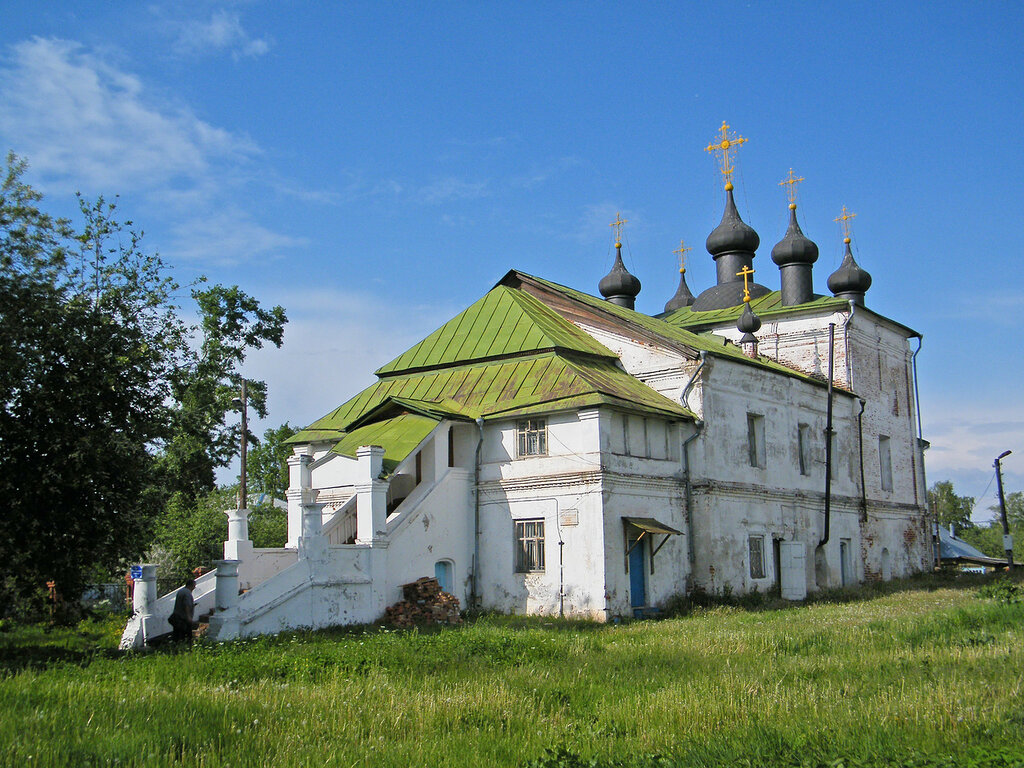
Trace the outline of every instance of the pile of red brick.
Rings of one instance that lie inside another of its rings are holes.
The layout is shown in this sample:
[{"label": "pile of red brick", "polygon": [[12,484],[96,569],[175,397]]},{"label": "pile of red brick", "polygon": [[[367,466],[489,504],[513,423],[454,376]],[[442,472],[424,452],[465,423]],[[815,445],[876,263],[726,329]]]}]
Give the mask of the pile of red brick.
[{"label": "pile of red brick", "polygon": [[386,609],[384,622],[398,628],[408,628],[423,624],[444,624],[455,625],[461,623],[459,600],[451,595],[442,591],[437,578],[424,577],[402,586],[404,599]]}]

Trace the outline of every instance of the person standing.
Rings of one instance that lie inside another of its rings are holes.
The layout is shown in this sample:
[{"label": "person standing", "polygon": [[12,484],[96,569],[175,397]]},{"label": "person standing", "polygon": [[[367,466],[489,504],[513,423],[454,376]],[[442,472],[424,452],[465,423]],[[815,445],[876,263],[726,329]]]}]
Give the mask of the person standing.
[{"label": "person standing", "polygon": [[189,578],[176,593],[174,607],[168,620],[172,627],[172,641],[185,641],[191,646],[193,639],[193,630],[198,628],[198,623],[194,621],[194,601],[193,594],[196,584],[195,580]]}]

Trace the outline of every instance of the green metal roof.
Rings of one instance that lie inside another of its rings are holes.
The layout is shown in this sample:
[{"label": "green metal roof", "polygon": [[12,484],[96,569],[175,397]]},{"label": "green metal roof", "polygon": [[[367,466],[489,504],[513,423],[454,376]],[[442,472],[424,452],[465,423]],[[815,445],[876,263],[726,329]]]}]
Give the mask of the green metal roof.
[{"label": "green metal roof", "polygon": [[[416,345],[376,371],[380,380],[288,440],[293,443],[338,441],[334,451],[352,456],[359,445],[392,441],[389,459],[415,447],[440,419],[511,418],[522,415],[605,405],[680,419],[694,419],[695,415],[624,371],[612,352],[519,286],[527,280],[568,299],[614,317],[693,355],[705,352],[818,384],[824,382],[764,357],[751,359],[737,346],[716,335],[688,330],[687,311],[681,310],[662,319],[648,316],[561,285],[512,270],[485,296]],[[778,291],[755,301],[757,312],[768,314],[803,308],[845,306],[844,300],[822,298],[796,308],[780,308]],[[738,308],[701,313],[701,324],[723,321]]]},{"label": "green metal roof", "polygon": [[614,359],[613,353],[529,294],[500,285],[423,340],[376,371],[378,376],[391,376],[399,373],[535,352],[559,349]]},{"label": "green metal roof", "polygon": [[436,410],[459,414],[464,418],[506,418],[529,412],[553,411],[589,405],[608,404],[678,419],[694,419],[694,414],[631,376],[617,366],[614,359],[570,358],[554,352],[543,352],[531,356],[448,367],[439,370],[421,371],[382,379],[290,439],[290,444],[316,441],[316,435],[342,432],[357,420],[389,399],[406,398],[422,402],[426,408],[436,403]]},{"label": "green metal roof", "polygon": [[[532,281],[605,313],[611,314],[669,342],[692,349],[695,353],[703,351],[733,360],[743,364],[754,365],[796,378],[820,385],[826,384],[823,379],[808,375],[763,356],[752,358],[745,355],[741,348],[720,336],[707,333],[698,333],[656,317],[646,315],[564,286],[520,272],[512,270],[503,279],[502,283],[514,277]],[[844,300],[837,300],[844,305],[849,305]]]},{"label": "green metal roof", "polygon": [[[751,309],[761,318],[797,313],[808,310],[827,309],[837,310],[849,307],[849,300],[826,296],[820,296],[813,300],[799,305],[782,306],[780,291],[773,291],[763,296],[750,301]],[[690,307],[683,307],[673,312],[657,316],[663,321],[682,328],[712,326],[727,322],[735,324],[743,310],[742,304],[736,307],[704,311],[695,311]]]},{"label": "green metal roof", "polygon": [[344,438],[333,447],[332,452],[355,458],[357,449],[364,445],[379,445],[385,448],[383,464],[385,470],[390,473],[402,462],[439,423],[437,419],[413,413],[405,413],[394,417],[362,426],[345,434]]}]

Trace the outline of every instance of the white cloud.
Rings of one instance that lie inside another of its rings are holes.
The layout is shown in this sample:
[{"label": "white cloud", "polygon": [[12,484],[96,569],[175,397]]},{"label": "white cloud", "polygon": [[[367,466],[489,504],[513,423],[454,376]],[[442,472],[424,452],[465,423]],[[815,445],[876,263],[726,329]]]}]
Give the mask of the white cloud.
[{"label": "white cloud", "polygon": [[280,251],[308,244],[307,238],[294,237],[274,232],[255,221],[243,211],[230,207],[206,216],[189,219],[173,226],[170,250],[178,259],[222,265],[242,263],[257,257],[278,256]]},{"label": "white cloud", "polygon": [[[171,237],[161,248],[167,256],[207,263],[227,264],[277,255],[280,251],[305,244],[307,240],[272,231],[233,201],[237,188],[255,177],[277,179],[271,170],[252,171],[253,164],[263,156],[259,147],[248,138],[203,121],[187,107],[153,95],[141,79],[69,40],[35,38],[14,45],[0,68],[0,143],[27,159],[40,187],[49,193],[130,194],[156,207]],[[287,180],[277,180],[282,193],[331,201],[331,193],[288,188]]]},{"label": "white cloud", "polygon": [[[925,464],[929,486],[943,479],[952,479],[957,494],[976,497],[975,519],[990,517],[988,509],[995,501],[995,492],[993,463],[996,456],[1009,449],[1020,455],[1011,456],[1004,463],[1004,480],[1007,492],[1024,488],[1024,427],[1024,407],[1009,403],[996,406],[972,405],[956,402],[938,403],[925,401],[922,408],[924,436],[932,445],[926,453]],[[929,417],[933,413],[942,415],[937,418]]]},{"label": "white cloud", "polygon": [[[301,428],[345,402],[375,381],[374,371],[426,336],[456,314],[461,307],[433,304],[407,305],[396,303],[385,295],[315,288],[293,292],[285,292],[266,298],[264,305],[280,304],[285,307],[289,317],[282,348],[267,347],[251,353],[244,366],[245,376],[268,382],[268,419],[253,424],[253,431],[260,435],[267,428],[287,421]],[[218,476],[219,482],[233,482],[238,472],[237,460],[234,465],[221,471]],[[380,321],[386,310],[387,322]]]},{"label": "white cloud", "polygon": [[254,38],[243,28],[239,14],[221,10],[212,14],[208,21],[190,20],[183,22],[172,22],[171,26],[176,29],[176,37],[173,48],[180,55],[190,55],[229,50],[234,58],[261,56],[269,51],[271,41],[266,38]]},{"label": "white cloud", "polygon": [[[610,202],[605,202],[586,206],[581,214],[576,230],[569,236],[582,243],[591,244],[595,242],[609,242],[609,249],[613,240],[613,232],[610,225],[619,215],[628,222],[628,226],[635,228],[642,223],[640,215]],[[624,243],[629,232],[624,227],[623,231]]]},{"label": "white cloud", "polygon": [[8,146],[29,159],[32,168],[51,191],[67,192],[82,188],[89,194],[114,190],[123,193],[138,190],[197,188],[221,165],[236,165],[260,153],[257,146],[249,139],[214,126],[198,118],[186,106],[163,103],[148,93],[138,77],[123,71],[87,51],[78,43],[57,39],[34,38],[14,45],[0,73],[0,134]]}]

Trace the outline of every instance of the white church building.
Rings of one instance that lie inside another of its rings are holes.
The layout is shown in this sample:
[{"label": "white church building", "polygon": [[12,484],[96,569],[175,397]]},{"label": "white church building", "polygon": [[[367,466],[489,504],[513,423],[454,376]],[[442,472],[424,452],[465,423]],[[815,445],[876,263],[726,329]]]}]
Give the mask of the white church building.
[{"label": "white church building", "polygon": [[[515,613],[608,619],[647,614],[677,593],[777,591],[796,601],[815,590],[910,575],[932,565],[914,362],[921,335],[865,306],[871,278],[853,259],[848,233],[844,263],[828,279],[829,297],[813,293],[812,271],[818,248],[801,233],[791,201],[789,229],[770,254],[780,270],[780,291],[749,281],[760,237],[740,219],[726,172],[725,213],[706,243],[717,269],[717,283],[693,297],[681,269],[679,288],[659,316],[644,315],[633,308],[641,283],[624,268],[617,241],[615,262],[596,296],[512,270],[474,304],[376,371],[377,381],[292,437],[287,544],[283,549],[254,549],[248,540],[245,510],[231,510],[224,562],[201,580],[195,593],[200,611],[211,610],[210,634],[219,640],[304,627],[373,622],[402,597],[401,584],[432,575],[466,607]],[[156,600],[152,567],[146,565],[124,645],[138,645],[165,630],[170,597]]]}]

